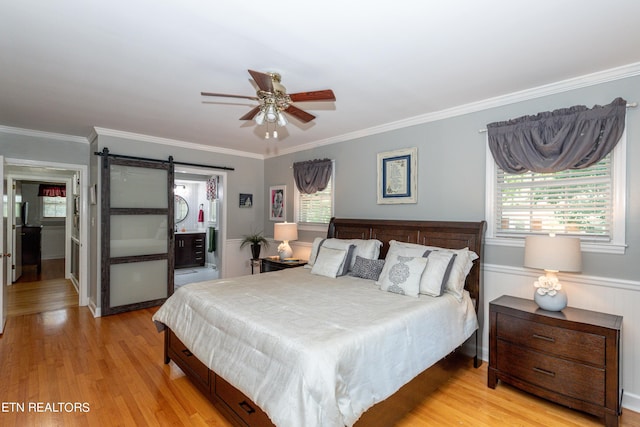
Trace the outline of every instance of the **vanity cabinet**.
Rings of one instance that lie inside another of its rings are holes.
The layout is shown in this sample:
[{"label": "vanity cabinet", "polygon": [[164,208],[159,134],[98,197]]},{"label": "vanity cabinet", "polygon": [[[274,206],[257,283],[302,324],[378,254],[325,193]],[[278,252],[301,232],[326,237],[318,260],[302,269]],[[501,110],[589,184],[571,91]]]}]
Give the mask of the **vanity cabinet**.
[{"label": "vanity cabinet", "polygon": [[205,265],[205,249],[206,233],[181,233],[175,235],[175,263],[174,268],[181,268],[203,266]]}]

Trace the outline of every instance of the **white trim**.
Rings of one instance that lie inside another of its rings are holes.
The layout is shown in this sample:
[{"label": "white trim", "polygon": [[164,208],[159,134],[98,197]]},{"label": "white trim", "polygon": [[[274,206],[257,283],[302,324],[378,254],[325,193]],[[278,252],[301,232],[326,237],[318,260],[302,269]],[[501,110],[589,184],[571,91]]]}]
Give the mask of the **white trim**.
[{"label": "white trim", "polygon": [[[80,173],[81,186],[80,191],[80,198],[81,202],[80,211],[81,222],[79,239],[81,243],[79,261],[80,265],[79,292],[79,306],[87,306],[89,303],[89,285],[90,287],[88,272],[89,265],[88,250],[89,246],[88,241],[89,219],[88,198],[88,166],[85,165],[49,162],[24,159],[6,158],[4,163],[9,166],[19,166],[28,167],[61,169]],[[65,256],[65,271],[70,272],[71,229],[72,219],[69,214],[66,219]],[[18,172],[12,171],[10,174],[12,178],[29,179],[33,180],[34,176],[40,178],[46,175],[29,172]],[[63,178],[68,188],[72,187],[72,178]],[[64,177],[57,176],[54,179],[60,180]],[[11,222],[10,217],[7,222]]]},{"label": "white trim", "polygon": [[89,137],[91,141],[97,136],[108,136],[138,141],[148,142],[176,147],[210,152],[244,157],[258,159],[264,159],[263,155],[241,151],[212,146],[177,140],[141,134],[98,127],[94,127],[94,131]]},{"label": "white trim", "polygon": [[228,199],[227,195],[228,181],[228,175],[226,171],[222,171],[210,168],[200,167],[187,167],[181,166],[174,172],[174,181],[181,178],[175,176],[180,173],[184,173],[202,176],[211,176],[215,175],[221,177],[218,181],[218,190],[221,197],[216,200],[223,201],[218,203],[218,217],[216,227],[220,233],[218,238],[221,243],[219,246],[219,254],[218,258],[220,262],[217,266],[219,274],[218,278],[224,278],[227,271],[225,262],[226,254],[226,246],[221,242],[226,242],[227,230],[227,225]]},{"label": "white trim", "polygon": [[[558,277],[568,282],[601,287],[628,290],[640,292],[640,281],[586,275],[582,274],[573,274],[559,272]],[[483,271],[487,272],[536,278],[540,276],[540,270],[529,269],[522,267],[517,267],[494,264],[483,264]]]},{"label": "white trim", "polygon": [[281,149],[278,153],[264,158],[276,157],[301,151],[382,133],[411,126],[427,123],[494,108],[578,89],[640,75],[640,61],[618,67],[568,79],[561,81],[471,103],[435,112],[412,117],[397,121],[325,139],[286,149]]},{"label": "white trim", "polygon": [[0,132],[5,133],[38,138],[44,138],[58,140],[75,142],[79,143],[88,144],[89,140],[85,137],[55,133],[41,131],[28,129],[18,128],[0,125]]}]

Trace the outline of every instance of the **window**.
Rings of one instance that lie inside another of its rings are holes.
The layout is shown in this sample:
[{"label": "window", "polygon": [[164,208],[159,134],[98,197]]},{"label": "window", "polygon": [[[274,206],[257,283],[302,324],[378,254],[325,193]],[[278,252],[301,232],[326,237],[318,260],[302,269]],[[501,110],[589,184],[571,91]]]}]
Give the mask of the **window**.
[{"label": "window", "polygon": [[326,226],[334,215],[334,201],[333,192],[335,173],[335,161],[332,170],[332,175],[326,188],[313,194],[301,194],[294,183],[294,215],[300,229],[326,231]]},{"label": "window", "polygon": [[66,217],[66,197],[48,197],[44,196],[46,197],[41,197],[42,201],[42,214],[43,218],[62,218]]},{"label": "window", "polygon": [[579,170],[569,170],[553,173],[534,173],[514,174],[506,173],[495,164],[491,153],[487,150],[487,237],[489,244],[520,245],[524,236],[531,234],[563,233],[581,237],[583,250],[614,253],[624,253],[624,212],[626,131],[615,149],[604,159],[588,168]]}]

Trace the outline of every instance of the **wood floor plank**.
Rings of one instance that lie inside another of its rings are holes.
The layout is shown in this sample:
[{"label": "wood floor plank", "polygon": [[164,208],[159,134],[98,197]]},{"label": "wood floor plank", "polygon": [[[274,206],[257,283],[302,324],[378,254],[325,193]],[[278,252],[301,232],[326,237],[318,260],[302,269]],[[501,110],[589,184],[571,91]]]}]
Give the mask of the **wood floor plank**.
[{"label": "wood floor plank", "polygon": [[[60,402],[86,404],[87,411],[0,411],[0,426],[47,425],[82,426],[204,426],[227,427],[231,426],[188,380],[176,365],[163,363],[163,335],[157,332],[151,318],[156,309],[148,309],[95,319],[87,308],[78,306],[42,313],[9,317],[4,333],[0,338],[0,403],[51,404]],[[535,397],[502,383],[494,391],[486,386],[487,364],[478,369],[472,368],[472,360],[464,358],[450,381],[424,398],[420,405],[395,425],[401,427],[452,426],[530,426],[551,425],[563,427],[601,426],[602,422],[596,418]],[[640,414],[624,410],[620,425],[624,427],[640,427]]]}]

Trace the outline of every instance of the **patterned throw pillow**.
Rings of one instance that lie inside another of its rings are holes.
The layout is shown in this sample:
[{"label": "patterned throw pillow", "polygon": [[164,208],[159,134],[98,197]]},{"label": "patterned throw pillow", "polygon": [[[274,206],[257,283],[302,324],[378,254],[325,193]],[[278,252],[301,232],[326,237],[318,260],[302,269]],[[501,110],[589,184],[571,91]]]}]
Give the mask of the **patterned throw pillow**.
[{"label": "patterned throw pillow", "polygon": [[351,271],[351,275],[362,278],[377,281],[384,266],[385,261],[381,259],[370,259],[357,256],[355,258],[355,262]]},{"label": "patterned throw pillow", "polygon": [[420,285],[420,280],[423,272],[428,262],[428,258],[396,255],[386,261],[384,274],[381,278],[381,290],[409,296],[418,297]]}]

